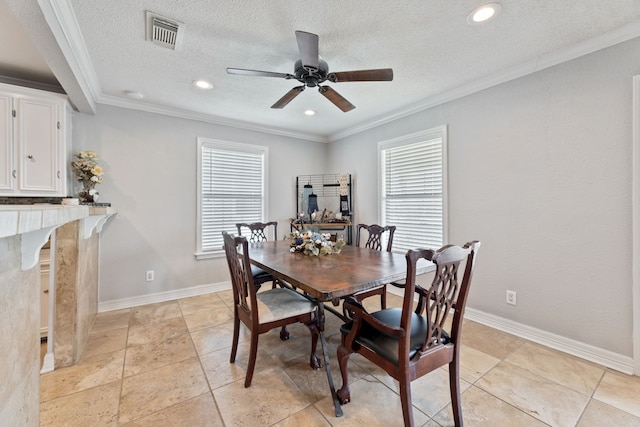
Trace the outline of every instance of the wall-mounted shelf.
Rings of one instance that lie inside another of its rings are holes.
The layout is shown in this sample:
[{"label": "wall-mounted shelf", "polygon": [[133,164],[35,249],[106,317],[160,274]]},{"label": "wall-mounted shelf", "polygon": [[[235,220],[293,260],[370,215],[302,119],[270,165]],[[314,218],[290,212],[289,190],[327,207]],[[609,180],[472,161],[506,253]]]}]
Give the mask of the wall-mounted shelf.
[{"label": "wall-mounted shelf", "polygon": [[[304,225],[316,227],[320,230],[337,234],[339,230],[344,230],[344,238],[348,245],[352,243],[352,225],[354,217],[352,191],[352,182],[350,174],[319,174],[315,175],[300,175],[296,177],[296,213],[294,217],[296,222],[291,224],[292,229],[297,228],[301,213],[304,213]],[[314,223],[310,217],[310,211],[316,208],[317,212]],[[337,214],[337,219],[328,217],[330,213]]]}]

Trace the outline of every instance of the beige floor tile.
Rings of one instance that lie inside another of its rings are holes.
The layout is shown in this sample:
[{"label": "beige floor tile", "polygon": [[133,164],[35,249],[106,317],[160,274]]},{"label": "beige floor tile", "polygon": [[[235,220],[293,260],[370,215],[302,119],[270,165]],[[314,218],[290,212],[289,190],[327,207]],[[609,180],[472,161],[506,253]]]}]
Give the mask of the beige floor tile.
[{"label": "beige floor tile", "polygon": [[154,342],[138,346],[128,347],[126,355],[124,369],[124,377],[127,377],[185,360],[196,357],[196,353],[191,338],[188,334],[158,342]]},{"label": "beige floor tile", "polygon": [[[263,426],[402,426],[402,417],[397,385],[384,371],[359,355],[352,355],[348,364],[352,403],[343,406],[345,416],[336,419],[324,368],[315,372],[307,365],[312,340],[309,330],[302,324],[289,325],[291,340],[283,342],[279,338],[279,328],[260,337],[254,382],[248,390],[243,387],[248,359],[250,334],[244,324],[240,330],[240,342],[236,363],[229,364],[233,327],[231,319],[232,291],[224,291],[179,300],[98,314],[80,362],[41,376],[41,425],[80,426],[93,425],[116,426]],[[467,427],[504,426],[640,427],[640,379],[614,372],[465,319],[462,337],[461,372],[463,413]],[[447,369],[444,367],[412,383],[415,425],[425,427],[451,427],[452,422]],[[339,329],[343,321],[327,312],[325,331],[335,388],[342,386],[336,353],[341,337]],[[402,297],[388,293],[388,307],[399,307],[402,303]],[[365,299],[365,305],[372,311],[379,310],[379,297]],[[322,347],[318,342],[317,355],[322,358]]]},{"label": "beige floor tile", "polygon": [[[329,395],[315,405],[333,427],[359,427],[363,426],[372,427],[398,427],[403,426],[402,408],[399,395],[371,376],[367,376],[350,385],[351,397],[350,403],[342,406],[344,415],[336,418],[333,402]],[[421,426],[427,422],[428,418],[424,413],[414,408],[413,413],[415,425]]]},{"label": "beige floor tile", "polygon": [[119,423],[126,423],[151,414],[205,393],[209,390],[201,367],[197,359],[193,358],[134,376],[123,379],[119,416]]},{"label": "beige floor tile", "polygon": [[[280,329],[274,329],[265,334],[261,334],[259,338],[259,347],[274,357],[278,358],[284,362],[291,360],[300,356],[310,356],[311,352],[312,335],[308,329],[304,326],[304,330],[290,330],[291,338],[283,342],[279,337]],[[320,340],[318,338],[317,351],[317,355],[322,358],[321,354],[322,352]]]},{"label": "beige floor tile", "polygon": [[94,333],[111,329],[116,329],[124,327],[128,327],[131,313],[131,309],[125,309],[110,311],[97,314],[91,332]]},{"label": "beige floor tile", "polygon": [[575,426],[590,397],[574,391],[564,386],[506,362],[502,362],[475,383],[480,388],[544,422],[558,427],[567,426]]},{"label": "beige floor tile", "polygon": [[42,403],[40,410],[40,427],[58,427],[63,426],[67,427],[106,426],[117,426],[118,403],[122,381],[116,381],[111,383],[86,390]]},{"label": "beige floor tile", "polygon": [[228,307],[219,295],[219,293],[211,293],[180,299],[178,302],[183,315],[191,314],[198,311],[224,308]]},{"label": "beige floor tile", "polygon": [[201,426],[213,427],[224,426],[216,405],[211,394],[208,392],[201,395],[159,411],[153,414],[125,424],[121,424],[121,427],[167,427],[188,426],[192,427]]},{"label": "beige floor tile", "polygon": [[[463,421],[466,426],[480,427],[492,427],[496,426],[505,427],[543,427],[548,425],[530,416],[501,400],[484,391],[472,386],[461,395],[462,407]],[[442,427],[453,427],[454,425],[451,404],[450,404],[432,418]]]},{"label": "beige floor tile", "polygon": [[[284,369],[285,373],[290,377],[309,401],[315,403],[330,395],[330,391],[324,361],[322,368],[318,370],[314,370],[310,367],[308,354],[286,362]],[[342,380],[335,351],[331,351],[329,356],[330,358],[330,365],[334,386],[338,389],[342,384]],[[365,376],[369,375],[368,371],[362,368],[357,363],[348,363],[349,380],[350,384]]]},{"label": "beige floor tile", "polygon": [[215,326],[226,323],[233,320],[233,314],[230,308],[223,305],[221,306],[223,307],[197,311],[184,315],[184,319],[187,324],[188,330],[192,332],[203,328]]},{"label": "beige floor tile", "polygon": [[636,376],[631,376],[619,373],[608,371],[604,376],[593,397],[596,399],[609,405],[627,412],[637,417],[640,417],[640,377]]},{"label": "beige floor tile", "polygon": [[281,368],[274,368],[256,373],[250,388],[244,388],[244,380],[240,380],[217,389],[212,392],[217,403],[226,426],[268,426],[281,421],[307,407],[309,403]]},{"label": "beige floor tile", "polygon": [[526,340],[472,321],[465,321],[462,328],[461,340],[463,344],[496,358],[502,360],[526,342]]},{"label": "beige floor tile", "polygon": [[[230,347],[205,354],[199,357],[201,362],[211,389],[213,390],[241,379],[244,383],[248,363],[250,346],[249,342],[239,343],[235,363],[230,363]],[[276,367],[282,367],[283,365],[279,359],[273,357],[264,351],[259,346],[257,351],[256,362],[254,370],[254,375],[258,372]]]},{"label": "beige floor tile", "polygon": [[130,326],[142,325],[160,322],[170,319],[182,317],[182,313],[179,305],[177,301],[167,301],[169,302],[164,302],[146,305],[133,308],[132,311],[130,321]]},{"label": "beige floor tile", "polygon": [[171,318],[140,324],[130,326],[127,347],[163,341],[185,335],[188,331],[184,318],[180,317]]},{"label": "beige floor tile", "polygon": [[[426,414],[431,417],[440,411],[450,403],[450,396],[449,377],[448,372],[444,369],[436,369],[436,370],[411,382],[412,398],[412,404]],[[376,376],[379,380],[397,393],[399,398],[399,383],[385,373]],[[460,382],[461,392],[464,392],[471,385],[462,379]]]},{"label": "beige floor tile", "polygon": [[[231,347],[233,338],[233,323],[229,322],[224,324],[191,332],[192,339],[197,352],[200,356],[218,350]],[[239,338],[240,343],[250,340],[250,335],[248,329],[241,324]]]},{"label": "beige floor tile", "polygon": [[506,361],[550,380],[554,381],[580,393],[590,396],[595,390],[605,371],[604,368],[598,368],[592,364],[584,363],[579,359],[534,343],[527,342],[508,356],[505,360]]},{"label": "beige floor tile", "polygon": [[44,402],[84,390],[113,382],[122,378],[122,367],[124,362],[125,350],[94,356],[83,360],[72,366],[55,370],[40,377],[41,387],[41,402]]},{"label": "beige floor tile", "polygon": [[297,427],[301,426],[308,427],[331,427],[331,425],[313,405],[312,405],[279,422],[273,425],[273,427]]},{"label": "beige floor tile", "polygon": [[116,351],[125,349],[126,347],[128,332],[128,327],[127,326],[115,329],[104,329],[96,331],[92,331],[88,338],[86,346],[81,355],[81,359],[83,359],[100,354],[110,353]]},{"label": "beige floor tile", "polygon": [[223,302],[223,303],[229,307],[233,307],[234,303],[233,291],[231,290],[224,290],[226,291],[222,291],[216,292],[216,296],[217,294]]},{"label": "beige floor tile", "polygon": [[470,383],[473,383],[495,366],[501,361],[496,358],[468,346],[462,345],[461,347],[460,362],[460,378]]},{"label": "beige floor tile", "polygon": [[578,427],[640,427],[640,418],[596,400],[592,399],[586,409],[577,426]]}]

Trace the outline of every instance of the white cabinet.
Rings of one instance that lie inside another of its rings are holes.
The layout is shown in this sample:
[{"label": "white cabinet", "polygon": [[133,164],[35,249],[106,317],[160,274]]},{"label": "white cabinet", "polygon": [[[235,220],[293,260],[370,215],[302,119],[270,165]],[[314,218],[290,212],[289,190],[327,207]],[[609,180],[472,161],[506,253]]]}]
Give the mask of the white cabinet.
[{"label": "white cabinet", "polygon": [[0,196],[26,196],[37,197],[66,196],[66,168],[67,106],[66,96],[32,89],[0,84],[0,154]]}]

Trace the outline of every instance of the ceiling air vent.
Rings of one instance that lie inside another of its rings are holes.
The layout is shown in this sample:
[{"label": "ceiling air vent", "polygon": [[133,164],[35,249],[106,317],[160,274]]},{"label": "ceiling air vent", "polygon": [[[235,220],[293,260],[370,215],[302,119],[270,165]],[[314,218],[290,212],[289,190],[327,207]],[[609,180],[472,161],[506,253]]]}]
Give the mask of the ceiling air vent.
[{"label": "ceiling air vent", "polygon": [[156,14],[148,11],[146,12],[147,34],[147,39],[158,45],[174,50],[179,50],[181,43],[184,26],[184,24]]}]

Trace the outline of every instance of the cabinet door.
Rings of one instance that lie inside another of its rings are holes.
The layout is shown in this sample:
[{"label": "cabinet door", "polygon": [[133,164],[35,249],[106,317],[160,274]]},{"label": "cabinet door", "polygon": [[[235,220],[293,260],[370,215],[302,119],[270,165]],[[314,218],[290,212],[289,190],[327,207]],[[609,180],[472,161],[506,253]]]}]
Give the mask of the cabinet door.
[{"label": "cabinet door", "polygon": [[59,181],[65,177],[59,176],[61,173],[58,167],[59,150],[58,125],[58,103],[51,100],[26,97],[20,97],[17,101],[17,118],[18,124],[16,128],[19,156],[19,190],[24,193],[57,193],[59,186]]},{"label": "cabinet door", "polygon": [[0,94],[0,191],[5,192],[9,192],[14,189],[14,185],[15,181],[12,175],[15,171],[12,132],[12,97]]}]

